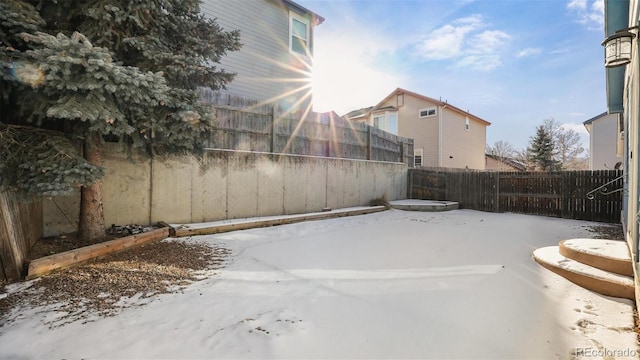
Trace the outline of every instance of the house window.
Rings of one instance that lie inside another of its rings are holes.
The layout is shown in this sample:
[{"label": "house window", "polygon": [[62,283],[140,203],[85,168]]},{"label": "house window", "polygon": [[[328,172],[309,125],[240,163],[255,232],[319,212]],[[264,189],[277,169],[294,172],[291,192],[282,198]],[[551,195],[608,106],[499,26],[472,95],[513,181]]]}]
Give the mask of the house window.
[{"label": "house window", "polygon": [[397,135],[398,133],[398,129],[397,112],[393,111],[394,112],[386,111],[388,112],[373,115],[372,120],[373,118],[373,126],[378,129]]},{"label": "house window", "polygon": [[384,123],[384,120],[385,116],[383,115],[375,115],[373,118],[373,126],[378,129],[381,129]]},{"label": "house window", "polygon": [[470,122],[468,116],[465,120],[465,130],[468,131],[469,131],[470,127]]},{"label": "house window", "polygon": [[423,165],[423,149],[418,149],[414,150],[414,167],[422,167]]},{"label": "house window", "polygon": [[309,39],[310,35],[309,26],[309,21],[306,19],[290,11],[290,21],[289,38],[290,52],[306,56],[310,53],[309,46]]},{"label": "house window", "polygon": [[398,130],[397,113],[393,112],[389,112],[391,113],[387,113],[387,129],[386,131],[396,135],[398,134]]},{"label": "house window", "polygon": [[437,112],[436,108],[434,107],[430,108],[427,108],[419,110],[419,116],[420,118],[436,116]]}]

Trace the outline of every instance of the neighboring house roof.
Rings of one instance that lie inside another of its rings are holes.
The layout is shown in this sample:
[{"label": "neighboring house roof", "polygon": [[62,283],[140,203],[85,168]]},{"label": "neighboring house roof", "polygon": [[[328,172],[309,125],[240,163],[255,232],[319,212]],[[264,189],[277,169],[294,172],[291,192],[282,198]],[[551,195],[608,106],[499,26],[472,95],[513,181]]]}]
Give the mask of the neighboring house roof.
[{"label": "neighboring house roof", "polygon": [[315,23],[312,25],[319,25],[324,22],[325,19],[321,16],[306,8],[300,5],[293,1],[289,0],[275,0],[282,3],[286,5],[291,8],[295,9],[301,12],[311,14],[315,20]]},{"label": "neighboring house roof", "polygon": [[357,121],[358,120],[365,117],[373,108],[373,106],[369,106],[364,108],[353,110],[344,115],[343,116],[351,120]]},{"label": "neighboring house roof", "polygon": [[594,121],[598,120],[603,117],[609,114],[606,111],[604,112],[585,121],[584,120],[583,124],[589,132],[590,130],[590,126]]},{"label": "neighboring house roof", "polygon": [[486,157],[491,158],[495,160],[517,169],[521,171],[523,171],[527,170],[527,164],[524,163],[516,159],[503,157],[498,156],[489,154],[485,154]]},{"label": "neighboring house roof", "polygon": [[397,88],[377,104],[375,106],[363,108],[351,111],[343,116],[354,121],[360,120],[372,112],[376,111],[391,110],[396,108],[388,106],[382,107],[381,106],[392,97],[401,94],[405,94],[445,107],[450,110],[457,112],[481,123],[486,126],[492,125],[491,123],[481,118],[459,108],[451,104],[446,101],[442,101],[413,92],[401,88]]},{"label": "neighboring house roof", "polygon": [[482,123],[488,127],[491,123],[481,118],[459,108],[451,104],[446,101],[442,101],[413,92],[401,88],[397,88],[375,106],[374,105],[374,109],[380,106],[392,97],[403,93],[423,100],[437,104],[439,106],[445,106],[446,108],[458,113],[462,114]]}]

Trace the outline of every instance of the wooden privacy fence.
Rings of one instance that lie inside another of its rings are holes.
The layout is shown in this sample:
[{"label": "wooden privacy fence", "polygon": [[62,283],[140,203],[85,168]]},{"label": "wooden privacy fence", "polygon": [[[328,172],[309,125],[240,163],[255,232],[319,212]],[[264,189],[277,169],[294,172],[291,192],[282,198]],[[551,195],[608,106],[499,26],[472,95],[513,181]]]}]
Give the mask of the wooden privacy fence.
[{"label": "wooden privacy fence", "polygon": [[340,117],[334,113],[317,113],[301,114],[284,112],[279,104],[262,104],[250,99],[223,92],[201,89],[201,97],[203,102],[215,108],[216,115],[209,145],[210,148],[305,155],[342,158],[372,160],[390,162],[403,162],[412,166],[413,162],[413,140],[394,135],[360,122],[352,122]]},{"label": "wooden privacy fence", "polygon": [[619,222],[622,208],[622,191],[616,191],[623,187],[622,170],[539,172],[494,172],[409,169],[408,195],[411,199],[446,200],[459,202],[461,208],[493,212],[509,212],[550,216],[565,218],[615,223]]},{"label": "wooden privacy fence", "polygon": [[31,248],[35,242],[41,238],[43,230],[42,223],[42,201],[38,199],[30,202],[22,201],[17,200],[5,192],[0,192],[0,280],[14,280],[19,279],[22,275],[23,269],[23,265],[29,254]]}]

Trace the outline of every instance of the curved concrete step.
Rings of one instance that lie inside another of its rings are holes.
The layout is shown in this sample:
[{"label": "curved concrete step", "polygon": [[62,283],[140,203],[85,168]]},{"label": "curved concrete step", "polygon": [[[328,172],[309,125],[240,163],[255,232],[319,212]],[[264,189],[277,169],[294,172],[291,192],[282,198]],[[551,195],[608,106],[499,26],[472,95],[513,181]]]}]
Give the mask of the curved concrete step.
[{"label": "curved concrete step", "polygon": [[559,253],[566,257],[597,268],[603,270],[626,276],[633,276],[633,270],[631,258],[628,248],[627,243],[623,241],[603,239],[592,239],[581,238],[577,239],[571,239],[560,241]]},{"label": "curved concrete step", "polygon": [[633,278],[601,270],[568,258],[559,253],[559,246],[551,246],[538,249],[533,252],[533,259],[542,266],[564,277],[575,284],[604,295],[635,300],[634,282]]}]

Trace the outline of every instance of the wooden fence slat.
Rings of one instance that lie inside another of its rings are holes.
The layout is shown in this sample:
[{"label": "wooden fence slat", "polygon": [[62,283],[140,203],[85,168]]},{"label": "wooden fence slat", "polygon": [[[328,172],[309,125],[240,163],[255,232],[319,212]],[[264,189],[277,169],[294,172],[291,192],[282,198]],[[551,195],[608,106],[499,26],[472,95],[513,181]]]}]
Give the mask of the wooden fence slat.
[{"label": "wooden fence slat", "polygon": [[42,235],[42,204],[40,199],[35,199],[31,201],[20,201],[14,198],[8,193],[4,192],[0,192],[0,266],[2,267],[0,274],[3,280],[13,280],[18,279],[22,276],[23,264],[27,258],[33,245]]},{"label": "wooden fence slat", "polygon": [[354,123],[331,114],[312,113],[303,117],[299,114],[283,112],[278,104],[262,104],[254,100],[220,91],[214,91],[210,89],[200,89],[202,101],[208,106],[215,108],[216,116],[213,124],[214,130],[210,133],[209,146],[222,149],[256,151],[330,157],[358,159],[392,162],[404,162],[411,166],[413,165],[413,140],[397,136],[372,127],[363,123]]},{"label": "wooden fence slat", "polygon": [[[408,193],[411,198],[424,199],[458,201],[461,208],[498,212],[511,212],[606,222],[619,222],[622,208],[622,197],[620,192],[609,194],[598,194],[592,199],[587,199],[587,193],[614,180],[622,175],[622,170],[579,171],[570,171],[546,173],[538,172],[492,172],[470,171],[450,171],[419,169],[410,169],[409,175],[410,180]],[[609,191],[621,188],[624,182],[620,179],[606,187]]]}]

